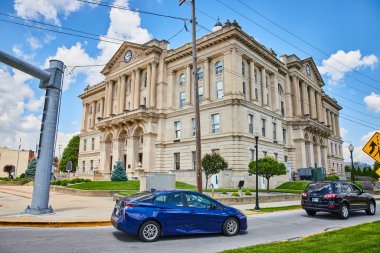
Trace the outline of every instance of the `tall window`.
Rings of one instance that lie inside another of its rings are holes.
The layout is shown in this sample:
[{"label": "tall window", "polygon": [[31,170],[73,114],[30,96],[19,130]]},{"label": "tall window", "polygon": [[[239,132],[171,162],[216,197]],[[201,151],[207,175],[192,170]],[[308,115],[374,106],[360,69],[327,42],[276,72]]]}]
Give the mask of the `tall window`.
[{"label": "tall window", "polygon": [[258,101],[259,101],[259,96],[258,89],[259,88],[255,87],[255,100]]},{"label": "tall window", "polygon": [[192,151],[192,169],[195,170],[196,168],[196,151]]},{"label": "tall window", "polygon": [[253,116],[254,115],[250,114],[248,116],[249,129],[249,133],[252,134],[253,134],[253,124],[254,124],[253,120]]},{"label": "tall window", "polygon": [[174,153],[174,169],[176,170],[180,170],[180,153]]},{"label": "tall window", "polygon": [[265,159],[267,156],[267,151],[263,151],[263,155]]},{"label": "tall window", "polygon": [[90,160],[90,171],[93,171],[93,160]]},{"label": "tall window", "polygon": [[179,107],[182,108],[184,107],[186,98],[186,93],[183,91],[179,93]]},{"label": "tall window", "polygon": [[243,87],[243,93],[245,97],[246,95],[246,85],[244,81],[242,84],[243,85],[242,89]]},{"label": "tall window", "polygon": [[285,115],[284,102],[282,101],[280,101],[280,107],[282,116],[283,115]]},{"label": "tall window", "polygon": [[286,144],[287,142],[287,132],[285,128],[283,130],[283,143]]},{"label": "tall window", "polygon": [[128,93],[132,92],[131,91],[132,84],[131,83],[131,79],[129,79],[128,86]]},{"label": "tall window", "polygon": [[262,137],[265,137],[266,133],[266,120],[265,119],[261,119],[262,125]]},{"label": "tall window", "polygon": [[146,97],[143,97],[143,105],[146,106]]},{"label": "tall window", "polygon": [[113,84],[112,87],[112,95],[113,99],[115,99],[117,95],[117,88],[116,84]]},{"label": "tall window", "polygon": [[281,114],[283,115],[285,114],[284,109],[284,92],[282,87],[281,84],[278,84],[278,91],[280,106]]},{"label": "tall window", "polygon": [[273,124],[273,139],[276,140],[277,138],[277,126],[275,122],[271,123]]},{"label": "tall window", "polygon": [[180,139],[181,137],[181,122],[179,121],[177,121],[175,122],[174,123],[175,139]]},{"label": "tall window", "polygon": [[254,80],[257,85],[257,80],[258,82],[257,78],[258,79],[257,77],[257,72],[255,68],[254,73]]},{"label": "tall window", "polygon": [[217,75],[222,73],[223,71],[223,66],[221,62],[222,61],[217,61],[215,64],[215,74]]},{"label": "tall window", "polygon": [[198,90],[198,94],[199,102],[202,102],[204,98],[204,88],[203,87],[199,87]]},{"label": "tall window", "polygon": [[196,118],[192,118],[191,120],[192,132],[192,136],[195,136],[196,132],[195,119]]},{"label": "tall window", "polygon": [[198,80],[203,80],[203,69],[202,68],[198,68],[197,72],[197,76]]},{"label": "tall window", "polygon": [[212,121],[212,133],[219,133],[220,129],[219,114],[213,114],[211,115]]},{"label": "tall window", "polygon": [[217,81],[216,84],[216,98],[218,99],[223,98],[223,82],[221,81]]},{"label": "tall window", "polygon": [[268,88],[269,88],[268,78],[266,75],[265,82],[265,87]]},{"label": "tall window", "polygon": [[274,153],[275,157],[275,160],[278,161],[278,153]]},{"label": "tall window", "polygon": [[82,161],[82,171],[84,174],[85,170],[85,161]]},{"label": "tall window", "polygon": [[144,86],[146,89],[147,85],[147,73],[145,73],[144,76]]},{"label": "tall window", "polygon": [[83,151],[86,151],[87,147],[87,139],[84,139],[83,146]]},{"label": "tall window", "polygon": [[89,106],[89,114],[92,115],[92,106]]},{"label": "tall window", "polygon": [[245,76],[245,65],[243,61],[242,64],[242,75]]},{"label": "tall window", "polygon": [[183,72],[179,77],[179,85],[182,86],[186,83],[186,76]]},{"label": "tall window", "polygon": [[250,149],[250,159],[251,161],[255,160],[255,149]]},{"label": "tall window", "polygon": [[101,104],[99,103],[97,103],[97,112],[100,112]]},{"label": "tall window", "polygon": [[95,146],[95,138],[92,138],[91,141],[91,149],[94,150]]}]

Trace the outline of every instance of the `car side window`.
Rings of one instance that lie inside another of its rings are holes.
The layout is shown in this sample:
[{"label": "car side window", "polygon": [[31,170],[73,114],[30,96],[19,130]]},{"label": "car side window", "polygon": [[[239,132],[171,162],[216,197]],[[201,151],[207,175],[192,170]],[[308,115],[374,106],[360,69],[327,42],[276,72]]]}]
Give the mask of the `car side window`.
[{"label": "car side window", "polygon": [[350,185],[352,189],[352,192],[359,194],[361,193],[361,190],[358,186],[351,184]]},{"label": "car side window", "polygon": [[342,192],[345,193],[351,193],[352,192],[351,188],[349,184],[343,184],[342,187]]},{"label": "car side window", "polygon": [[154,204],[166,205],[177,206],[183,206],[182,198],[181,193],[172,193],[168,194],[164,194],[157,196],[154,200]]},{"label": "car side window", "polygon": [[335,186],[337,194],[338,193],[342,193],[343,192],[342,189],[342,184],[340,183],[336,183]]},{"label": "car side window", "polygon": [[185,198],[189,207],[200,208],[208,209],[216,205],[217,204],[213,201],[207,198],[196,194],[186,193],[185,194]]}]

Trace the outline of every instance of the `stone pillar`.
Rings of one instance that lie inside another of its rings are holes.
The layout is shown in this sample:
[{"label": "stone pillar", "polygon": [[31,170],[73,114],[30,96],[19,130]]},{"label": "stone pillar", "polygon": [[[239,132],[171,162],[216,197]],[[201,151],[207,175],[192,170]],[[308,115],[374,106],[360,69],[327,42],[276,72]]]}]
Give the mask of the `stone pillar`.
[{"label": "stone pillar", "polygon": [[[224,97],[231,96],[233,92],[233,86],[236,81],[235,75],[230,72],[232,71],[226,71],[226,69],[231,70],[235,69],[232,62],[236,54],[236,49],[232,47],[231,51],[225,53],[223,59],[223,65],[224,69],[222,75],[223,73],[224,78],[222,79],[223,83],[224,91]],[[216,81],[214,78],[214,83],[216,83]],[[216,78],[216,74],[214,77]]]},{"label": "stone pillar", "polygon": [[144,133],[143,153],[143,163],[142,161],[143,168],[146,172],[148,171],[153,172],[155,169],[155,164],[156,150],[155,146],[156,140],[157,135],[153,133],[146,133],[145,135]]},{"label": "stone pillar", "polygon": [[191,86],[192,88],[191,82],[192,78],[191,77],[192,72],[191,69],[192,69],[190,65],[187,65],[186,70],[186,82],[185,86],[186,98],[186,104],[189,105],[191,104]]},{"label": "stone pillar", "polygon": [[168,88],[166,94],[162,94],[167,98],[165,99],[166,103],[166,107],[169,108],[173,108],[174,104],[174,98],[175,94],[174,94],[176,91],[175,87],[176,81],[176,76],[174,71],[171,71],[168,77]]},{"label": "stone pillar", "polygon": [[314,159],[317,161],[317,165],[318,167],[322,167],[321,149],[321,145],[319,144],[317,144],[317,158]]},{"label": "stone pillar", "polygon": [[262,101],[261,105],[263,106],[267,106],[268,104],[267,98],[266,93],[267,95],[266,80],[266,72],[264,66],[261,70],[261,101]]},{"label": "stone pillar", "polygon": [[151,64],[152,71],[151,72],[151,76],[150,93],[150,107],[154,108],[156,105],[156,96],[157,98],[156,84],[157,66],[157,62],[153,61]]},{"label": "stone pillar", "polygon": [[315,164],[314,158],[315,160],[314,153],[314,143],[312,139],[310,142],[309,148],[310,146],[310,151],[309,149],[310,155],[310,162],[309,166],[312,167],[314,167],[314,162]]},{"label": "stone pillar", "polygon": [[292,101],[294,98],[292,95],[291,89],[291,85],[289,75],[286,75],[285,78],[284,86],[284,90],[285,94],[284,93],[285,107],[285,116],[293,116],[293,106]]},{"label": "stone pillar", "polygon": [[101,115],[99,115],[103,118],[105,115],[105,107],[104,109],[105,105],[105,99],[106,98],[102,97],[101,102]]},{"label": "stone pillar", "polygon": [[82,132],[86,130],[87,114],[86,108],[87,110],[87,106],[84,102],[82,105],[82,121],[81,132]]},{"label": "stone pillar", "polygon": [[105,82],[105,90],[104,97],[103,112],[103,117],[107,117],[108,115],[108,110],[107,105],[109,98],[108,99],[109,91],[108,93],[109,87],[109,82]]},{"label": "stone pillar", "polygon": [[302,81],[301,85],[302,91],[302,101],[303,113],[305,116],[310,114],[309,107],[309,103],[310,105],[307,89],[307,85],[306,83]]},{"label": "stone pillar", "polygon": [[120,154],[119,153],[119,140],[117,138],[113,138],[112,141],[112,154],[113,158],[112,163],[112,167],[113,169],[113,165],[117,164],[116,163],[119,159]]},{"label": "stone pillar", "polygon": [[140,105],[140,69],[138,68],[136,68],[135,71],[134,89],[134,109],[138,109]]},{"label": "stone pillar", "polygon": [[136,109],[134,108],[135,100],[135,78],[136,74],[134,69],[131,74],[131,84],[130,99],[131,107],[128,109],[132,110]]},{"label": "stone pillar", "polygon": [[312,119],[316,120],[317,118],[317,105],[315,97],[315,90],[311,87],[309,88],[309,92],[310,102],[309,100],[310,106],[310,114]]},{"label": "stone pillar", "polygon": [[301,116],[302,112],[301,113],[300,99],[302,98],[300,98],[298,78],[297,76],[292,76],[292,87],[293,99],[294,112],[295,116]]},{"label": "stone pillar", "polygon": [[254,61],[250,61],[249,66],[249,82],[250,96],[250,101],[254,101],[255,99],[255,76],[254,78],[255,65]]},{"label": "stone pillar", "polygon": [[322,123],[322,124],[324,123],[323,112],[322,104],[321,95],[318,91],[316,94],[316,100],[317,112],[317,116],[318,122]]},{"label": "stone pillar", "polygon": [[151,104],[151,97],[153,94],[152,95],[151,85],[152,87],[151,80],[151,66],[149,63],[147,66],[147,87],[148,91],[147,89],[146,106],[148,108],[150,108]]},{"label": "stone pillar", "polygon": [[244,82],[246,77],[244,76],[242,76],[242,55],[240,51],[239,50],[235,50],[235,55],[233,55],[233,69],[232,69],[235,74],[234,79],[236,80],[233,87],[233,92],[234,90],[235,95],[239,96],[239,98],[244,98],[243,91],[243,82]]},{"label": "stone pillar", "polygon": [[96,116],[95,118],[96,112],[96,101],[93,101],[92,106],[92,116],[91,114],[92,118],[92,129],[95,129],[95,122]]},{"label": "stone pillar", "polygon": [[335,114],[335,118],[336,128],[336,135],[339,136],[340,136],[340,129],[339,122],[339,118],[338,114]]},{"label": "stone pillar", "polygon": [[99,161],[98,170],[104,172],[102,173],[106,172],[107,165],[106,163],[107,161],[106,156],[108,155],[106,151],[105,144],[105,142],[102,136],[99,142],[100,146],[99,147],[100,152]]},{"label": "stone pillar", "polygon": [[127,159],[126,170],[128,173],[132,173],[134,168],[135,168],[136,164],[135,159],[135,145],[133,136],[128,136],[127,139]]},{"label": "stone pillar", "polygon": [[204,98],[205,100],[209,100],[210,98],[210,81],[209,64],[209,60],[207,57],[204,62],[204,77],[203,81],[204,91]]},{"label": "stone pillar", "polygon": [[111,81],[109,82],[108,97],[107,105],[108,111],[107,116],[108,116],[112,113],[113,109],[112,107],[113,103],[113,81]]},{"label": "stone pillar", "polygon": [[280,99],[278,91],[278,84],[279,86],[278,78],[277,76],[273,76],[271,86],[271,95],[272,99],[271,103],[272,107],[272,110],[278,113],[279,111],[280,113],[280,103],[279,101]]},{"label": "stone pillar", "polygon": [[123,113],[125,108],[126,96],[126,77],[125,75],[121,75],[121,84],[120,90],[119,109],[119,113]]},{"label": "stone pillar", "polygon": [[335,125],[336,126],[335,124],[334,113],[332,112],[330,112],[331,124],[331,128],[334,136],[336,133]]}]

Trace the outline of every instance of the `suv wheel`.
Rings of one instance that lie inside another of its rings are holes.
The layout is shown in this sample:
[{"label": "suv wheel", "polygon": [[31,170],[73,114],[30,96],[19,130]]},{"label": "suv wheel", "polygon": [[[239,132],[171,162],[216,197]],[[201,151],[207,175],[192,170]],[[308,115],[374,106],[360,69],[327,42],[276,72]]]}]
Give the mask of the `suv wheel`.
[{"label": "suv wheel", "polygon": [[308,210],[306,210],[306,213],[310,216],[315,216],[316,215],[316,211]]},{"label": "suv wheel", "polygon": [[374,201],[370,201],[368,205],[368,208],[366,210],[366,214],[369,215],[374,215],[376,212],[376,207]]},{"label": "suv wheel", "polygon": [[350,211],[349,206],[346,204],[342,204],[339,210],[339,217],[342,219],[347,219],[349,217]]},{"label": "suv wheel", "polygon": [[159,224],[157,222],[153,221],[148,221],[144,223],[140,228],[138,236],[141,241],[147,242],[151,242],[155,241],[160,237],[161,233],[161,228]]},{"label": "suv wheel", "polygon": [[239,231],[239,223],[236,218],[229,218],[224,222],[223,227],[223,234],[227,236],[232,236],[236,235]]}]

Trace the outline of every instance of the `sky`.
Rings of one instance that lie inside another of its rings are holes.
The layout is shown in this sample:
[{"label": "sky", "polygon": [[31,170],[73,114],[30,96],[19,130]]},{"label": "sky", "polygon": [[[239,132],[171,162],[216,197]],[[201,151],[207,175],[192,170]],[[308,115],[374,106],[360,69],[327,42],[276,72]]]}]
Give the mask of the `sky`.
[{"label": "sky", "polygon": [[[210,32],[218,18],[223,22],[236,20],[245,32],[267,47],[273,49],[279,57],[284,54],[295,54],[302,59],[312,56],[325,82],[323,90],[337,101],[343,108],[340,112],[340,132],[344,141],[343,149],[345,161],[350,161],[348,147],[351,142],[354,146],[354,160],[373,164],[373,160],[361,150],[363,146],[380,127],[380,35],[379,31],[380,17],[380,0],[324,0],[314,1],[294,0],[290,1],[274,0],[196,0],[197,38]],[[177,0],[17,0],[1,0],[0,5],[0,50],[18,57],[41,68],[48,68],[50,59],[57,59],[63,61],[66,67],[65,72],[56,148],[56,156],[62,154],[64,147],[72,136],[79,133],[81,127],[82,103],[78,97],[88,85],[95,85],[104,79],[100,71],[113,55],[124,40],[142,44],[154,38],[169,40],[172,49],[191,41],[191,24],[176,17],[191,19],[191,12],[189,2],[179,6]],[[18,149],[21,139],[21,148],[34,150],[38,141],[42,115],[44,91],[38,88],[39,81],[34,78],[0,63],[0,145]],[[169,17],[147,14],[146,12],[161,14]],[[105,5],[117,6],[122,8],[110,8]],[[185,24],[189,31],[184,30]],[[139,10],[134,12],[127,9]]]}]

